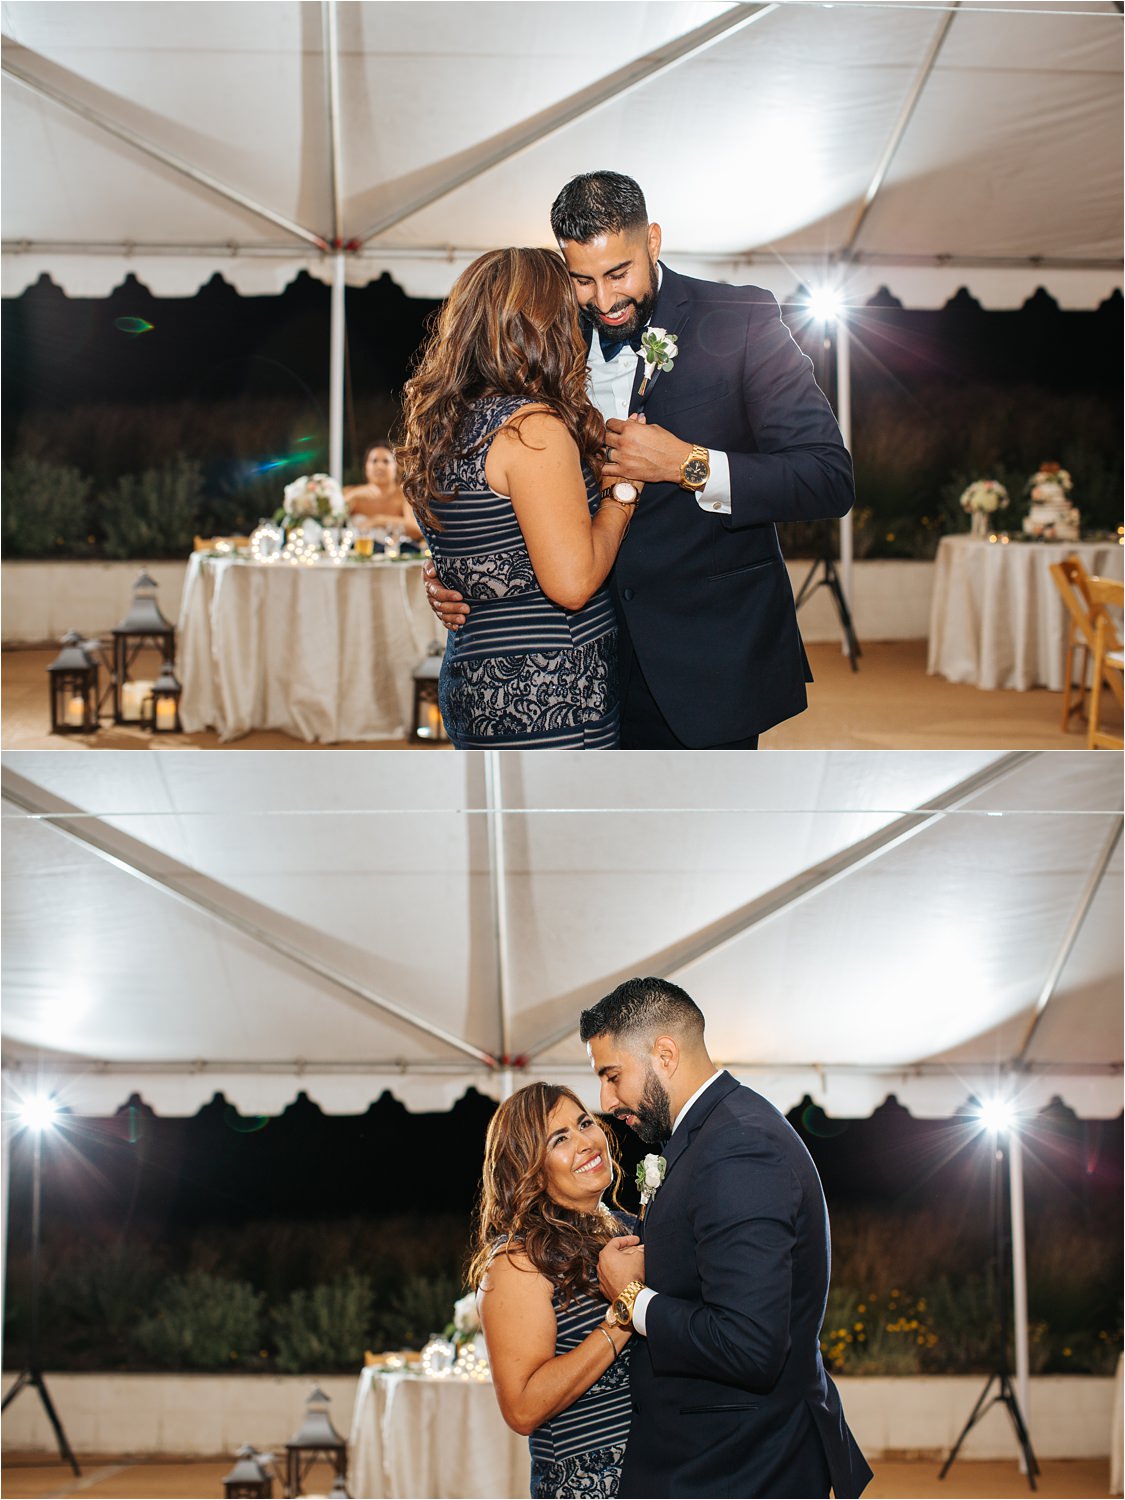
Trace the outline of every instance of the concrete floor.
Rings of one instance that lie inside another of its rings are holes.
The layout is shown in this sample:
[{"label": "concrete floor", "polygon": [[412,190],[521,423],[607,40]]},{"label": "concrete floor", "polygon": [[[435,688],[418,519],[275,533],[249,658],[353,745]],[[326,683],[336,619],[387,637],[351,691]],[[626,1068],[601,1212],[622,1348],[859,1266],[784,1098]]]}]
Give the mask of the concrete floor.
[{"label": "concrete floor", "polygon": [[[837,644],[816,642],[807,647],[815,678],[809,710],[762,736],[764,749],[1084,749],[1084,725],[1064,734],[1060,728],[1061,694],[1044,691],[984,691],[926,675],[926,642],[865,643],[858,673],[852,673]],[[257,732],[222,747],[215,733],[154,737],[137,730],[108,725],[91,737],[50,736],[46,667],[57,651],[21,650],[4,651],[0,743],[4,749],[264,749],[268,748],[407,749],[407,741],[310,746],[277,732]],[[1111,698],[1105,725],[1121,724],[1121,713]]]},{"label": "concrete floor", "polygon": [[[3,1496],[16,1500],[44,1500],[85,1494],[103,1500],[156,1500],[174,1496],[179,1500],[209,1500],[223,1495],[222,1479],[234,1460],[112,1459],[79,1457],[83,1472],[77,1479],[68,1467],[47,1461],[42,1455],[6,1455],[0,1477]],[[958,1460],[945,1480],[937,1480],[940,1460],[932,1459],[890,1459],[874,1461],[875,1479],[865,1492],[865,1500],[912,1500],[916,1497],[933,1497],[937,1500],[989,1500],[1029,1496],[1029,1489],[1014,1460],[1002,1462],[974,1462]],[[1109,1460],[1044,1461],[1036,1494],[1044,1500],[1102,1497],[1109,1494]],[[309,1493],[326,1494],[332,1477],[327,1466],[312,1472],[311,1480],[326,1479],[326,1487]]]}]

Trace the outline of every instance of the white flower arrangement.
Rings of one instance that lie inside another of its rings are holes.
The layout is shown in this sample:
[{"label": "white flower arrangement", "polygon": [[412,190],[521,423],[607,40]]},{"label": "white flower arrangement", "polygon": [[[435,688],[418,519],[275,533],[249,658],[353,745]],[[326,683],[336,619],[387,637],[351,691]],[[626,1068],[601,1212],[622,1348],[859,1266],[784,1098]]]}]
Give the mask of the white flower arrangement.
[{"label": "white flower arrangement", "polygon": [[641,335],[641,352],[644,359],[644,373],[638,394],[643,395],[649,380],[656,370],[671,370],[678,352],[678,336],[658,327],[650,327]]},{"label": "white flower arrangement", "polygon": [[1009,496],[1005,487],[996,480],[978,480],[968,486],[960,496],[960,507],[967,512],[979,512],[990,514],[1007,507],[1009,503]]},{"label": "white flower arrangement", "polygon": [[481,1329],[476,1292],[470,1292],[454,1303],[453,1328],[459,1336],[468,1337],[476,1335]]},{"label": "white flower arrangement", "polygon": [[656,1194],[663,1182],[667,1168],[666,1157],[651,1153],[643,1158],[636,1168],[636,1182],[641,1198],[641,1216],[643,1220],[645,1210]]},{"label": "white flower arrangement", "polygon": [[300,476],[285,487],[283,504],[275,519],[285,524],[294,525],[309,519],[328,525],[343,525],[347,519],[347,509],[340,486],[330,475],[319,473],[309,476]]}]

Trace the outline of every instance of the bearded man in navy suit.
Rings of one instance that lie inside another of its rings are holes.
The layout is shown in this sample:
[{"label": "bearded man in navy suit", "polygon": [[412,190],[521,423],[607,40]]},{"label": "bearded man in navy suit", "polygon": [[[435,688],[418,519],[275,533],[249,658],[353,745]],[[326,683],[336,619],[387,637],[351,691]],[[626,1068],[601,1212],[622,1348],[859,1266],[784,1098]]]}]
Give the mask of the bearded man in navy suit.
[{"label": "bearded man in navy suit", "polygon": [[610,1241],[599,1257],[599,1277],[616,1321],[636,1331],[629,1371],[633,1412],[621,1483],[622,1497],[799,1497],[858,1497],[873,1476],[844,1420],[839,1394],[823,1367],[819,1343],[829,1283],[830,1240],[824,1195],[812,1158],[782,1115],[766,1100],[713,1065],[704,1042],[704,1016],[684,990],[662,979],[630,979],[581,1016],[581,1031],[601,1083],[601,1109],[625,1121],[663,1154],[664,1168],[642,1220],[643,1247],[634,1236]]},{"label": "bearded man in navy suit", "polygon": [[[590,337],[591,397],[606,419],[608,458],[602,484],[641,483],[645,486],[612,574],[619,625],[618,649],[623,748],[755,748],[760,733],[807,707],[806,682],[811,679],[774,523],[841,517],[855,502],[851,463],[829,404],[815,383],[812,366],[785,327],[774,295],[754,286],[735,287],[682,276],[659,261],[661,229],[649,220],[644,195],[632,178],[604,170],[574,178],[552,205],[551,225],[567,264]],[[640,337],[649,328],[676,335],[675,362],[646,376]],[[430,599],[446,624],[455,629],[468,606],[430,581]]]}]

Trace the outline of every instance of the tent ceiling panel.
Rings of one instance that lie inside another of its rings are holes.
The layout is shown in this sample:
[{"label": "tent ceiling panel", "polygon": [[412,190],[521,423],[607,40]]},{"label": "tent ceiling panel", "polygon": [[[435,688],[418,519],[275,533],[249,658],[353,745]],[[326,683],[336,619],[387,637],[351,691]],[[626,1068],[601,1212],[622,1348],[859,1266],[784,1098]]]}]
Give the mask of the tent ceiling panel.
[{"label": "tent ceiling panel", "polygon": [[[978,1080],[1012,1061],[1122,799],[1116,757],[895,754],[712,757],[709,761],[649,755],[640,767],[610,760],[594,786],[578,757],[499,756],[491,779],[508,811],[501,821],[510,937],[505,959],[513,1051],[534,1054],[511,1074],[589,1080],[576,1012],[626,974],[654,970],[681,979],[706,1009],[714,1052],[746,1074],[814,1095],[840,1112],[893,1092],[936,1114],[958,1108]],[[349,757],[355,772],[324,787],[303,780],[291,756],[114,757],[8,753],[5,757],[4,1058],[57,1049],[81,1056],[102,1100],[112,1091],[204,1103],[219,1085],[240,1108],[258,1110],[312,1076],[326,1109],[350,1109],[388,1087],[413,1101],[446,1099],[455,1081],[496,1090],[502,1029],[485,765],[476,757]],[[1121,1082],[1119,849],[1067,961],[1030,1053],[1035,1088],[1101,1115]],[[992,783],[942,811],[954,787]],[[857,838],[896,839],[854,860]],[[27,814],[35,806],[54,813],[56,824]]]},{"label": "tent ceiling panel", "polygon": [[[609,163],[643,182],[670,261],[687,273],[766,285],[785,298],[840,250],[942,16],[927,6],[779,5],[587,112],[417,211],[407,211],[461,168],[486,165],[492,147],[510,147],[551,110],[734,8],[709,3],[601,3],[593,29],[587,4],[392,3],[339,7],[345,238],[405,213],[347,266],[354,285],[390,271],[412,295],[442,296],[474,251],[504,243],[549,243],[548,208],[555,191],[573,173]],[[848,294],[861,302],[885,284],[908,305],[939,306],[965,284],[986,305],[1017,307],[1042,283],[1066,306],[1094,306],[1121,284],[1121,17],[1109,0],[1093,0],[1077,14],[961,7],[860,236]],[[331,232],[321,6],[269,0],[219,5],[14,2],[5,5],[6,54],[146,137],[319,236]],[[15,294],[46,270],[73,295],[106,294],[131,269],[158,294],[191,294],[218,269],[244,293],[281,289],[302,267],[327,277],[327,265],[290,236],[9,81],[4,89],[5,294]],[[1056,257],[1063,265],[1031,266],[1030,256]]]}]

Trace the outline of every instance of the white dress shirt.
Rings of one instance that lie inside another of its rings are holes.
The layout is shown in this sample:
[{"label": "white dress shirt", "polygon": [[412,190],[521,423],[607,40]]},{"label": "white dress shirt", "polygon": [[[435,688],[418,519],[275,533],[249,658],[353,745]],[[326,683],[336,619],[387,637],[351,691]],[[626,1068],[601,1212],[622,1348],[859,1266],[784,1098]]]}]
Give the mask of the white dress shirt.
[{"label": "white dress shirt", "polygon": [[[622,346],[608,363],[604,358],[599,337],[595,326],[588,358],[589,383],[591,399],[606,421],[612,418],[627,419],[639,356],[627,345]],[[697,504],[708,513],[731,514],[731,491],[729,461],[725,452],[710,450],[710,475],[703,489],[695,493]],[[662,376],[666,379],[675,379],[675,365]],[[662,276],[662,268],[658,266],[658,289]]]},{"label": "white dress shirt", "polygon": [[[657,1294],[653,1289],[647,1287],[639,1292],[633,1307],[632,1323],[636,1332],[645,1335],[645,1313],[648,1305]],[[690,1097],[677,1113],[672,1130],[673,1135],[691,1108],[713,1082],[724,1074],[725,1069],[719,1069],[710,1076]]]}]

